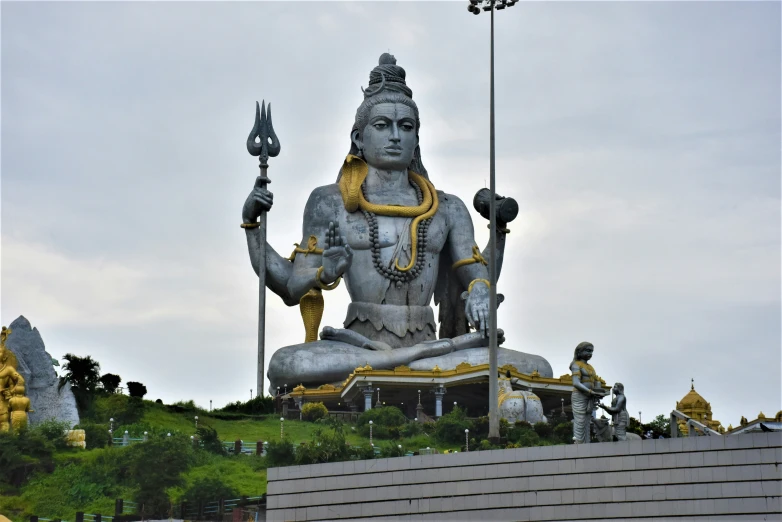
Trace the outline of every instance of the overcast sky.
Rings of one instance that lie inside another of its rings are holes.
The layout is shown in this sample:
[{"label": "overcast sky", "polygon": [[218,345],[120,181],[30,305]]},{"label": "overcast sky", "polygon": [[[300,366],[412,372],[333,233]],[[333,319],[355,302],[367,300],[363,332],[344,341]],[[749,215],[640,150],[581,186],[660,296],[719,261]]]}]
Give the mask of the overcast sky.
[{"label": "overcast sky", "polygon": [[[465,2],[319,3],[2,3],[2,325],[23,314],[40,330],[52,356],[92,355],[104,370],[147,385],[149,400],[193,400],[205,407],[248,398],[255,385],[257,286],[240,226],[242,205],[257,176],[257,160],[245,152],[256,100],[271,101],[282,153],[269,162],[275,206],[269,216],[269,241],[285,256],[300,239],[302,209],[311,188],[333,182],[348,149],[350,128],[370,71],[383,51],[395,54],[421,111],[421,152],[435,187],[461,197],[472,211],[472,195],[488,181],[489,16],[468,14]],[[586,339],[595,344],[594,367],[608,382],[624,382],[632,416],[668,413],[689,389],[691,377],[723,425],[781,410],[780,194],[780,3],[523,2],[498,14],[496,26],[497,192],[518,199],[521,213],[511,226],[499,291],[507,296],[498,316],[509,347],[545,356],[558,376],[567,373],[575,345]],[[300,312],[268,293],[267,360],[275,348],[303,341]],[[323,325],[341,326],[348,298],[344,285],[327,295]],[[488,241],[486,222],[473,211],[478,244]]]}]

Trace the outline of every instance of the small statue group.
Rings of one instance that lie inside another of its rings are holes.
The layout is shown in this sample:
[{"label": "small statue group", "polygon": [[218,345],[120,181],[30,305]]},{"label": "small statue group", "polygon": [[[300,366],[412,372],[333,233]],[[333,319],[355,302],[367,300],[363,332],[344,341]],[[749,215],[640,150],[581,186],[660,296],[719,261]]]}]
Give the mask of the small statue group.
[{"label": "small statue group", "polygon": [[28,421],[28,412],[33,412],[30,408],[30,399],[25,396],[25,383],[23,378],[16,370],[16,358],[5,346],[6,339],[11,332],[9,328],[3,327],[0,333],[0,432],[6,432],[10,430],[18,432],[26,428]]},{"label": "small statue group", "polygon": [[[627,440],[627,427],[629,420],[626,398],[624,394],[624,384],[616,383],[613,388],[614,395],[611,406],[607,406],[600,403],[601,399],[607,395],[594,369],[588,362],[593,355],[594,347],[590,342],[582,342],[576,347],[573,361],[570,367],[574,387],[571,397],[571,401],[573,416],[573,441],[577,444],[590,442],[593,429],[598,440],[603,441],[611,441],[614,437],[621,441]],[[613,431],[604,419],[597,419],[594,413],[598,407],[612,415]]]}]

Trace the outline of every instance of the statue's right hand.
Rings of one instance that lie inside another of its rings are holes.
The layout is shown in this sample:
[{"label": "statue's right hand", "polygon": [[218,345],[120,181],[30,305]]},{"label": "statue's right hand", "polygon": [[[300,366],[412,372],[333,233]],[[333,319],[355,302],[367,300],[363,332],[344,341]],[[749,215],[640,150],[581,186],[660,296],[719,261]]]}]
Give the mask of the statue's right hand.
[{"label": "statue's right hand", "polygon": [[333,283],[348,270],[352,263],[353,252],[346,240],[340,235],[339,224],[330,222],[324,251],[322,255],[322,282],[329,284]]},{"label": "statue's right hand", "polygon": [[273,193],[261,187],[262,181],[260,175],[256,180],[255,186],[249,195],[243,207],[242,214],[243,223],[251,223],[256,222],[258,218],[262,213],[270,210],[273,204]]}]

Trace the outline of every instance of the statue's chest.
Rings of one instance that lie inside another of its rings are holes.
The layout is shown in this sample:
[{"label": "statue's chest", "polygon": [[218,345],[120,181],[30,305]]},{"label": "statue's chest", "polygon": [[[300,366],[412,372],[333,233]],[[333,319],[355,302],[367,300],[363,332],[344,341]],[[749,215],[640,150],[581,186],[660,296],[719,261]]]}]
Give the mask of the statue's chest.
[{"label": "statue's chest", "polygon": [[[340,223],[340,228],[348,243],[352,248],[360,250],[370,249],[373,245],[370,244],[370,226],[374,225],[377,229],[377,240],[379,248],[395,247],[401,241],[405,244],[410,244],[412,231],[411,225],[414,218],[394,217],[375,215],[372,225],[362,211],[358,211],[348,214],[344,214]],[[432,219],[425,232],[427,251],[438,252],[442,249],[447,235],[446,223],[439,211]],[[415,232],[417,241],[421,240],[421,234],[417,228]]]}]

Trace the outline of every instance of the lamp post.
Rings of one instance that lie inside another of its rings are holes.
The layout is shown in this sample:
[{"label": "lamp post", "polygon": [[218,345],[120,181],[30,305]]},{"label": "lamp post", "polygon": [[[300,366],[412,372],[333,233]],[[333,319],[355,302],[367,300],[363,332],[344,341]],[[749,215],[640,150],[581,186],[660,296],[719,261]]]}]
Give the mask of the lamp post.
[{"label": "lamp post", "polygon": [[465,429],[465,448],[466,452],[469,452],[469,429]]},{"label": "lamp post", "polygon": [[643,425],[642,424],[641,411],[639,411],[639,424]]},{"label": "lamp post", "polygon": [[490,12],[490,132],[490,250],[489,269],[490,293],[489,314],[490,318],[489,331],[489,363],[490,367],[489,378],[489,440],[496,440],[500,438],[499,427],[498,398],[499,385],[498,380],[497,302],[497,295],[496,286],[497,282],[496,233],[495,147],[494,77],[494,11],[514,6],[517,0],[469,0],[468,11],[476,15],[480,14],[481,10]]},{"label": "lamp post", "polygon": [[284,417],[281,417],[280,420],[280,440],[283,440],[284,432]]},{"label": "lamp post", "polygon": [[369,421],[370,437],[370,446],[373,446],[373,421],[371,420]]},{"label": "lamp post", "polygon": [[198,427],[198,416],[194,416],[195,424],[195,428],[197,431]]},{"label": "lamp post", "polygon": [[418,404],[421,404],[421,391],[419,388],[418,393]]},{"label": "lamp post", "polygon": [[110,431],[113,431],[113,426],[114,428],[113,424],[114,420],[113,418],[110,418]]},{"label": "lamp post", "polygon": [[211,413],[212,409],[212,401],[210,398],[210,410],[209,410]]}]

